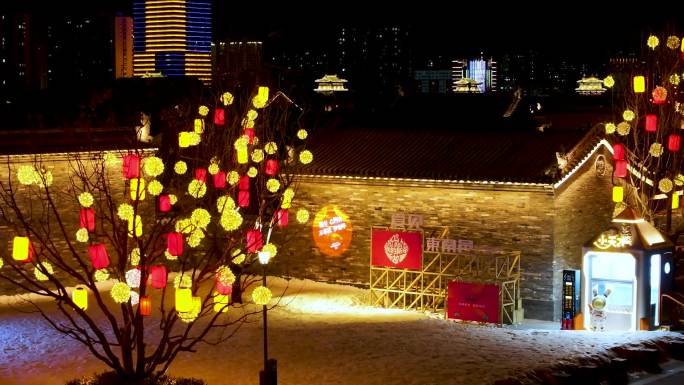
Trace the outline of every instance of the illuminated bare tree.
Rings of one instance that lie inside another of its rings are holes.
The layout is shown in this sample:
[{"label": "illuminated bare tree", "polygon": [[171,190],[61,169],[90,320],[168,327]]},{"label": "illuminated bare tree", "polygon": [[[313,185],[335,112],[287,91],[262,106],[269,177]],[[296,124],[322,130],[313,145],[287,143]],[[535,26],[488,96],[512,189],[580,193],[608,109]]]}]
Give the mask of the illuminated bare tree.
[{"label": "illuminated bare tree", "polygon": [[[135,380],[161,376],[180,352],[194,352],[200,343],[218,344],[230,338],[256,309],[251,303],[268,304],[272,294],[268,288],[259,286],[252,290],[251,300],[243,302],[243,291],[258,284],[258,258],[276,258],[277,248],[271,241],[272,233],[286,227],[294,193],[292,170],[298,163],[308,164],[313,157],[303,144],[308,132],[296,125],[301,112],[281,93],[269,98],[268,88],[259,87],[257,93],[241,98],[226,92],[205,105],[189,103],[169,109],[163,118],[172,123],[166,135],[177,137],[159,150],[141,148],[134,135],[130,150],[118,152],[92,152],[67,155],[62,170],[38,156],[28,163],[16,164],[8,158],[9,178],[0,184],[0,216],[13,231],[9,255],[5,255],[0,277],[25,291],[54,300],[31,302],[53,328],[85,345],[91,353],[124,379]],[[57,305],[59,312],[47,311],[45,307]],[[182,128],[176,134],[172,127]]]},{"label": "illuminated bare tree", "polygon": [[[623,199],[636,207],[647,220],[652,221],[665,216],[667,233],[672,231],[672,209],[679,207],[677,191],[681,192],[684,181],[682,174],[682,136],[684,107],[682,103],[682,93],[679,87],[683,74],[682,46],[680,38],[674,35],[664,36],[651,35],[647,40],[641,60],[634,65],[622,85],[624,89],[615,90],[616,95],[621,95],[621,101],[615,109],[614,120],[620,123],[608,123],[604,126],[613,143],[614,172],[613,177],[614,184],[613,197],[620,207]],[[611,87],[616,83],[612,75],[603,80],[605,85]]]}]

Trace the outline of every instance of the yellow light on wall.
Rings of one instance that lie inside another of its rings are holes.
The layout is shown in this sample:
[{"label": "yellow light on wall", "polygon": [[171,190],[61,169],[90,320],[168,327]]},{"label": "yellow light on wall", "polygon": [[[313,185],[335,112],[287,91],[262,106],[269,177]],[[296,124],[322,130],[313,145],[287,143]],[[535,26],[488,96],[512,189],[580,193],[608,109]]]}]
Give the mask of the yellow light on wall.
[{"label": "yellow light on wall", "polygon": [[633,84],[634,92],[637,93],[644,93],[645,91],[645,80],[644,76],[634,76],[633,80]]},{"label": "yellow light on wall", "polygon": [[675,191],[672,196],[672,209],[676,209],[679,208],[679,196],[678,192]]},{"label": "yellow light on wall", "polygon": [[85,288],[81,287],[77,287],[72,293],[72,300],[76,306],[80,308],[85,311],[88,307],[88,296],[87,291]]},{"label": "yellow light on wall", "polygon": [[15,236],[13,240],[13,259],[17,261],[27,261],[29,258],[29,238],[25,237]]},{"label": "yellow light on wall", "polygon": [[622,186],[614,186],[612,190],[612,198],[613,202],[623,202],[624,190]]},{"label": "yellow light on wall", "polygon": [[181,312],[188,312],[192,310],[193,306],[193,299],[191,289],[187,288],[179,288],[175,290],[175,305],[176,311]]},{"label": "yellow light on wall", "polygon": [[130,195],[132,200],[144,200],[146,195],[145,190],[145,180],[141,178],[134,178],[130,180]]}]

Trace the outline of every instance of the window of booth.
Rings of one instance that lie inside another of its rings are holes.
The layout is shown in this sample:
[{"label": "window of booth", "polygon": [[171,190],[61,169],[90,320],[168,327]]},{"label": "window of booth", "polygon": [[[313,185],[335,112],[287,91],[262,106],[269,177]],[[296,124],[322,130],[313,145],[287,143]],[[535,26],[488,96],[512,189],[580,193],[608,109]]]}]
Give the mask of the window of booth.
[{"label": "window of booth", "polygon": [[585,277],[587,285],[584,289],[585,293],[585,310],[590,316],[585,318],[585,326],[591,329],[600,330],[635,330],[636,324],[635,318],[636,304],[636,260],[631,254],[623,253],[599,252],[595,253],[588,253],[585,257]]},{"label": "window of booth", "polygon": [[660,281],[661,273],[660,269],[661,265],[661,254],[655,254],[651,256],[650,263],[650,300],[651,310],[653,318],[654,326],[659,326],[659,310],[660,285]]}]

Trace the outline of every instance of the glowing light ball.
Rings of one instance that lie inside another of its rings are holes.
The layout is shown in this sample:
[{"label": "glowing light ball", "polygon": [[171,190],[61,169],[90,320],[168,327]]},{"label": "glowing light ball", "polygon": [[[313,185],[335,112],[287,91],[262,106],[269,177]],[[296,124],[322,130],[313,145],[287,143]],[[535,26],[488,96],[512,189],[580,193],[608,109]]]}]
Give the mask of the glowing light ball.
[{"label": "glowing light ball", "polygon": [[131,269],[126,272],[125,277],[127,285],[134,288],[140,287],[141,279],[141,272],[140,270],[136,268],[137,269]]},{"label": "glowing light ball", "polygon": [[109,279],[109,273],[107,269],[99,269],[101,270],[96,270],[94,274],[94,278],[97,282],[101,282],[105,281]]},{"label": "glowing light ball", "polygon": [[155,265],[150,268],[150,283],[153,288],[157,289],[161,289],[166,287],[167,283],[167,273],[165,265]]},{"label": "glowing light ball", "polygon": [[174,166],[174,170],[177,174],[181,175],[186,173],[184,172],[187,172],[187,163],[181,160],[179,161],[177,161]]},{"label": "glowing light ball", "polygon": [[152,156],[153,157],[148,157],[143,160],[143,169],[146,175],[153,177],[156,177],[160,175],[164,172],[164,164],[162,160],[158,157]]},{"label": "glowing light ball", "polygon": [[110,293],[115,302],[121,304],[126,302],[130,300],[131,294],[131,289],[126,283],[120,282],[116,282],[113,286]]},{"label": "glowing light ball", "polygon": [[649,150],[649,154],[654,157],[658,157],[662,155],[664,151],[663,147],[660,143],[656,142],[655,142],[650,145]]},{"label": "glowing light ball", "polygon": [[666,41],[666,46],[670,49],[674,50],[680,47],[680,41],[679,37],[675,36],[669,36]]},{"label": "glowing light ball", "polygon": [[233,231],[239,228],[243,222],[243,219],[240,213],[231,209],[225,210],[222,214],[219,222],[225,231]]},{"label": "glowing light ball", "polygon": [[663,104],[666,102],[667,94],[667,89],[661,86],[656,86],[652,93],[653,101],[654,104]]},{"label": "glowing light ball", "polygon": [[612,198],[613,202],[622,202],[623,200],[624,190],[622,186],[614,186],[612,190]]},{"label": "glowing light ball", "polygon": [[75,305],[81,309],[85,311],[88,307],[88,297],[87,290],[82,287],[76,287],[72,292],[72,300]]},{"label": "glowing light ball", "polygon": [[302,140],[305,140],[308,136],[308,132],[304,129],[299,129],[297,132],[297,137]]},{"label": "glowing light ball", "polygon": [[258,113],[256,110],[250,109],[247,113],[246,115],[248,120],[256,120],[257,116],[258,118]]},{"label": "glowing light ball", "polygon": [[662,178],[658,183],[658,187],[660,191],[664,193],[668,193],[672,190],[674,186],[672,181],[668,178]]},{"label": "glowing light ball", "polygon": [[302,208],[301,208],[297,211],[296,215],[296,219],[298,223],[303,224],[307,223],[309,219],[309,213],[306,209]]},{"label": "glowing light ball", "polygon": [[108,267],[110,262],[108,254],[104,244],[100,243],[96,243],[88,246],[88,251],[91,262],[94,268],[98,270]]},{"label": "glowing light ball", "polygon": [[352,240],[352,224],[348,215],[335,205],[327,205],[317,212],[314,218],[312,226],[313,239],[320,251],[329,256],[339,256],[347,250]]},{"label": "glowing light ball", "polygon": [[87,229],[85,228],[79,228],[76,233],[76,238],[78,242],[86,243],[89,239],[89,233]]},{"label": "glowing light ball", "polygon": [[205,117],[207,116],[209,112],[209,108],[206,106],[203,105],[199,107],[198,110],[199,115]]},{"label": "glowing light ball", "polygon": [[252,298],[255,304],[260,305],[267,305],[271,299],[272,295],[271,291],[267,287],[259,286],[253,290],[252,294]]},{"label": "glowing light ball", "polygon": [[257,163],[261,162],[264,158],[264,151],[260,149],[254,149],[252,152],[251,157],[252,161],[256,163]]},{"label": "glowing light ball", "polygon": [[628,109],[624,111],[622,116],[625,121],[629,122],[635,119],[636,116],[635,113],[631,110]]},{"label": "glowing light ball", "polygon": [[669,76],[669,81],[671,84],[676,86],[680,84],[681,78],[679,74],[673,74]]},{"label": "glowing light ball", "polygon": [[613,134],[616,130],[616,125],[613,123],[606,123],[605,126],[605,130],[606,134]]},{"label": "glowing light ball", "polygon": [[224,196],[219,197],[217,200],[217,208],[219,212],[219,213],[223,213],[226,210],[231,210],[235,208],[235,201],[229,196],[224,195]]},{"label": "glowing light ball", "polygon": [[233,95],[229,92],[224,92],[222,95],[221,99],[224,105],[227,106],[232,104],[234,100],[234,99]]},{"label": "glowing light ball", "polygon": [[212,162],[207,169],[208,173],[211,175],[216,175],[220,170],[220,168],[218,164],[214,162]]},{"label": "glowing light ball", "polygon": [[659,41],[658,37],[654,36],[655,35],[650,35],[647,39],[647,45],[649,48],[654,49],[659,45]]},{"label": "glowing light ball", "polygon": [[19,167],[17,171],[17,177],[21,185],[32,185],[35,180],[34,176],[35,170],[33,166],[24,165]]},{"label": "glowing light ball", "polygon": [[118,217],[122,220],[126,220],[126,221],[133,217],[134,213],[134,209],[132,205],[125,203],[123,203],[119,205],[117,209],[117,213]]},{"label": "glowing light ball", "polygon": [[603,79],[603,83],[605,87],[610,88],[611,88],[615,85],[615,81],[613,77],[610,74]]},{"label": "glowing light ball", "polygon": [[188,188],[188,193],[193,197],[198,199],[202,197],[206,194],[207,188],[205,183],[199,180],[195,179],[194,179],[189,183]]},{"label": "glowing light ball", "polygon": [[255,167],[251,166],[248,170],[247,172],[247,176],[251,178],[257,177],[258,171]]},{"label": "glowing light ball", "polygon": [[150,181],[147,187],[147,191],[153,196],[157,196],[160,195],[163,190],[163,185],[157,180],[154,180]]},{"label": "glowing light ball", "polygon": [[95,231],[95,211],[91,208],[81,208],[79,216],[80,228],[84,228],[91,232]]},{"label": "glowing light ball", "polygon": [[275,178],[271,178],[267,180],[266,187],[269,192],[275,193],[279,190],[280,186],[280,182],[276,179]]},{"label": "glowing light ball", "polygon": [[83,192],[78,196],[78,200],[81,206],[88,208],[89,207],[94,203],[94,199],[91,193],[87,192]]},{"label": "glowing light ball", "polygon": [[278,149],[278,147],[276,143],[274,142],[267,142],[265,146],[264,145],[264,150],[267,154],[272,155],[276,153]]},{"label": "glowing light ball", "polygon": [[308,164],[312,162],[313,158],[313,154],[308,150],[303,150],[299,155],[299,159],[302,164]]}]

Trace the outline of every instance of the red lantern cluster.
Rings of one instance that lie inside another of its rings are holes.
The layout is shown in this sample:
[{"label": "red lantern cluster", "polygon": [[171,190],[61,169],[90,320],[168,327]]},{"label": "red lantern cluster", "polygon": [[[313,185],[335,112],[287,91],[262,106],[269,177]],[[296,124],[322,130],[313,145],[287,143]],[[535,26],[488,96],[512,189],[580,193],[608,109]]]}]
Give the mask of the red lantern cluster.
[{"label": "red lantern cluster", "polygon": [[140,156],[133,154],[128,154],[123,157],[122,171],[124,178],[129,179],[139,178],[140,174]]},{"label": "red lantern cluster", "polygon": [[647,132],[656,132],[657,128],[657,116],[654,114],[647,114],[645,118],[645,128]]},{"label": "red lantern cluster", "polygon": [[626,160],[616,160],[615,163],[615,168],[614,173],[616,177],[618,177],[623,178],[627,176],[627,166],[628,164]]},{"label": "red lantern cluster", "polygon": [[672,152],[676,152],[679,151],[681,142],[681,135],[677,134],[670,134],[668,138],[668,150]]},{"label": "red lantern cluster", "polygon": [[104,244],[100,243],[88,246],[88,251],[93,267],[98,270],[108,267],[110,262],[108,254]]},{"label": "red lantern cluster", "polygon": [[162,212],[167,212],[171,210],[171,202],[170,198],[167,194],[163,194],[159,196],[159,210]]},{"label": "red lantern cluster", "polygon": [[156,289],[161,289],[166,287],[167,283],[167,274],[166,267],[162,265],[155,265],[150,268],[150,282],[152,287]]},{"label": "red lantern cluster", "polygon": [[621,144],[614,144],[613,147],[613,159],[616,160],[623,160],[624,158],[625,153],[624,146]]},{"label": "red lantern cluster", "polygon": [[253,253],[261,250],[263,246],[263,242],[262,235],[261,231],[256,229],[252,229],[247,232],[246,237],[246,246],[247,252]]},{"label": "red lantern cluster", "polygon": [[183,252],[183,235],[178,232],[167,233],[167,250],[170,255],[175,256],[181,256]]},{"label": "red lantern cluster", "polygon": [[223,171],[219,171],[217,174],[213,175],[213,179],[214,187],[218,189],[224,189],[226,186],[226,173]]},{"label": "red lantern cluster", "polygon": [[250,179],[246,174],[240,177],[238,185],[239,190],[238,195],[238,207],[248,207],[250,202]]},{"label": "red lantern cluster", "polygon": [[95,214],[94,209],[90,208],[80,208],[80,228],[86,228],[90,232],[95,232]]}]

